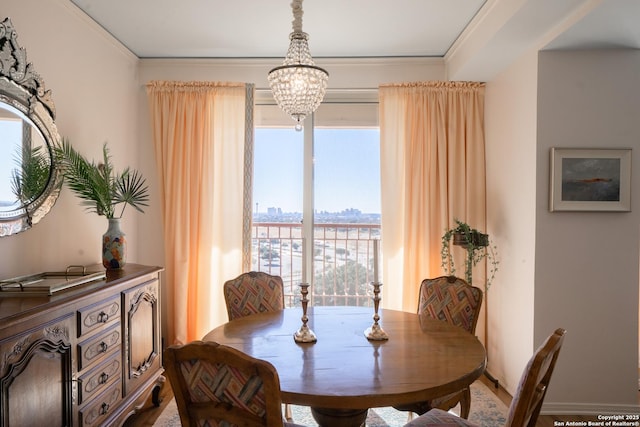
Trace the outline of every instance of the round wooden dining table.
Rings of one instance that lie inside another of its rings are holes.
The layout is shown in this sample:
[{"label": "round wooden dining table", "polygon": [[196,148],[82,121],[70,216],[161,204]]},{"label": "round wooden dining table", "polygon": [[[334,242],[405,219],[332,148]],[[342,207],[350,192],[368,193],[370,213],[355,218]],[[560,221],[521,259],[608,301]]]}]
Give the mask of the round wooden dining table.
[{"label": "round wooden dining table", "polygon": [[486,351],[476,337],[461,328],[426,316],[408,312],[383,309],[379,310],[380,325],[390,338],[386,341],[370,341],[363,332],[372,325],[373,309],[364,307],[339,307],[315,306],[308,309],[308,325],[318,338],[316,343],[297,343],[292,336],[301,328],[302,308],[292,308],[281,311],[251,315],[233,320],[214,329],[203,337],[203,341],[214,341],[237,349],[256,358],[267,360],[275,366],[280,379],[282,402],[311,407],[313,416],[321,427],[360,426],[365,420],[369,408],[394,406],[433,399],[460,390],[469,385],[483,373],[486,365]]}]

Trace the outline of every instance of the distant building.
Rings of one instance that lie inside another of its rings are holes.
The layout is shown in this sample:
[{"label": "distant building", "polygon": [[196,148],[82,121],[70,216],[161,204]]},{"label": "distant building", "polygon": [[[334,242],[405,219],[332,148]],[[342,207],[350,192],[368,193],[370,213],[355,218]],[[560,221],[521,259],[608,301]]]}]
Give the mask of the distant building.
[{"label": "distant building", "polygon": [[[349,208],[339,212],[315,211],[314,218],[315,223],[335,223],[339,224],[341,223],[348,224],[361,223],[380,224],[380,219],[381,215],[378,213],[362,213],[361,209]],[[266,212],[254,214],[253,222],[273,222],[296,223],[301,223],[302,219],[302,213],[298,212],[290,212],[284,213],[281,208],[269,207]]]},{"label": "distant building", "polygon": [[341,214],[345,216],[359,216],[363,213],[358,209],[352,208],[347,209],[343,210]]}]

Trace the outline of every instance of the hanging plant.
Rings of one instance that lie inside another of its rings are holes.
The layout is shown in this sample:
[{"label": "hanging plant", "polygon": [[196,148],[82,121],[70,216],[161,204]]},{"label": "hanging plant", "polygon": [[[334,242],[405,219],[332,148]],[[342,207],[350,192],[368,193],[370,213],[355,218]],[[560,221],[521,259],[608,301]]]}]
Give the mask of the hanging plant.
[{"label": "hanging plant", "polygon": [[469,225],[455,218],[456,227],[446,230],[442,238],[441,255],[442,267],[447,275],[455,275],[455,266],[453,257],[451,251],[451,244],[462,247],[466,250],[465,265],[465,279],[470,285],[472,282],[472,270],[474,266],[484,259],[488,261],[489,271],[484,290],[488,291],[498,269],[497,252],[497,247],[491,243],[488,235],[470,227]]}]

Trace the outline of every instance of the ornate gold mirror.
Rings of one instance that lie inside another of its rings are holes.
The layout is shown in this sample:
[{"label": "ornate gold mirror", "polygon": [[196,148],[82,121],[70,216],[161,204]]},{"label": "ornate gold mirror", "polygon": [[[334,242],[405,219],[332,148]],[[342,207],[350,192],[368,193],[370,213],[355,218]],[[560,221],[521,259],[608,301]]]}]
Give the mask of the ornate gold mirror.
[{"label": "ornate gold mirror", "polygon": [[25,49],[20,47],[17,41],[17,34],[9,17],[0,23],[0,147],[2,151],[0,158],[0,237],[25,231],[41,220],[50,210],[59,195],[62,181],[62,174],[55,160],[53,147],[61,141],[55,125],[55,110],[50,91],[45,90],[44,81],[33,69],[32,64],[27,63]]}]

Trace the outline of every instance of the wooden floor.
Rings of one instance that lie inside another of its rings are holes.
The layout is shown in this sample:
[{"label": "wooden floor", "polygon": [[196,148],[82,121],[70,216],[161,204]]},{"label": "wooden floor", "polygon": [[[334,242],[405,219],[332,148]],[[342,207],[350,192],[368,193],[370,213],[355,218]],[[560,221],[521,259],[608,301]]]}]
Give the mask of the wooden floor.
[{"label": "wooden floor", "polygon": [[173,393],[169,381],[167,380],[162,387],[159,396],[161,402],[159,407],[157,407],[151,402],[151,398],[149,398],[145,405],[133,416],[129,417],[123,426],[124,427],[129,427],[152,426],[156,420],[160,415],[167,405],[173,398]]},{"label": "wooden floor", "polygon": [[[123,427],[132,427],[153,426],[154,423],[173,396],[169,381],[166,381],[160,393],[161,402],[160,407],[155,407],[149,400],[137,414],[129,418]],[[578,416],[574,415],[568,416],[540,415],[535,427],[554,427],[556,421],[571,421],[575,422],[586,421],[597,421],[596,416]],[[490,390],[494,391],[497,397],[500,398],[508,407],[511,401],[511,397],[505,390],[500,387],[496,389],[493,383],[489,381],[486,377],[482,376],[480,380],[484,382]]]}]

